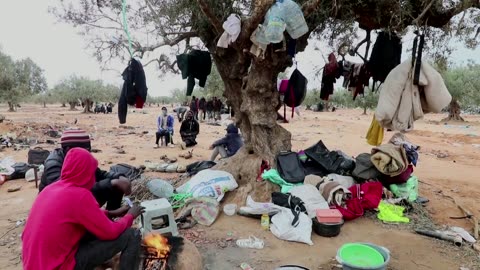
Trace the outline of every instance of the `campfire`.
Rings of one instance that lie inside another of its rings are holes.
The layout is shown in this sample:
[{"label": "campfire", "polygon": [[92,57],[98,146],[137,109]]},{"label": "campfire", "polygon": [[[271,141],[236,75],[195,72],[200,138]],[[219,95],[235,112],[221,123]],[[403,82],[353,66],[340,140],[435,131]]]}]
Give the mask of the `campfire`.
[{"label": "campfire", "polygon": [[143,263],[143,270],[166,270],[173,269],[176,262],[178,253],[181,252],[183,245],[183,239],[179,237],[162,236],[161,234],[157,233],[150,233],[144,237],[143,244],[145,255]]}]

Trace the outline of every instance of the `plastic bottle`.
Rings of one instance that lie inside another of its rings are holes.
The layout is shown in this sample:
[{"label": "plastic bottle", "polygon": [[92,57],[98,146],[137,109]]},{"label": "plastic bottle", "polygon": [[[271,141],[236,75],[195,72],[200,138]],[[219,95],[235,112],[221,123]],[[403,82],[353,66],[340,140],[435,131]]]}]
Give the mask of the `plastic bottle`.
[{"label": "plastic bottle", "polygon": [[270,224],[270,218],[268,214],[263,214],[261,217],[261,226],[263,230],[269,230]]}]

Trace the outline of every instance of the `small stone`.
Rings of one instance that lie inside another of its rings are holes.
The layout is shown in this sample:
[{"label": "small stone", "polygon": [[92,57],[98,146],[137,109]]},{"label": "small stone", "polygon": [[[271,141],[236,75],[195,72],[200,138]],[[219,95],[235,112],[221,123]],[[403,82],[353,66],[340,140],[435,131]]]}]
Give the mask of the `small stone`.
[{"label": "small stone", "polygon": [[136,160],[136,157],[131,157],[130,160],[132,161]]}]

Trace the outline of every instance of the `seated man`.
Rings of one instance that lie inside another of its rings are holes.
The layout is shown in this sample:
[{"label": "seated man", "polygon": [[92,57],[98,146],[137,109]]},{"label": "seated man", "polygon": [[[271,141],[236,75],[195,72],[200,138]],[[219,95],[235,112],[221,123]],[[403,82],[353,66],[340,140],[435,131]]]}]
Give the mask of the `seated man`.
[{"label": "seated man", "polygon": [[162,107],[162,114],[158,117],[157,122],[156,143],[156,148],[160,148],[159,142],[160,138],[164,137],[165,139],[165,146],[168,146],[170,142],[170,147],[174,147],[172,138],[174,129],[174,118],[172,115],[168,115],[168,112],[166,107]]},{"label": "seated man", "polygon": [[[69,150],[76,147],[79,147],[91,151],[91,143],[89,135],[84,130],[65,130],[62,135],[61,140],[61,148],[52,151],[44,163],[44,170],[39,187],[39,192],[40,192],[49,185],[59,180],[61,175],[61,172],[65,157]],[[107,172],[97,168],[95,172],[95,184],[93,185],[92,192],[98,203],[101,206],[107,203],[106,210],[114,210],[120,207],[123,199],[124,194],[129,195],[131,192],[131,184],[129,180],[119,175]]]},{"label": "seated man", "polygon": [[197,145],[196,138],[199,133],[199,125],[198,121],[196,121],[194,117],[194,113],[192,111],[188,111],[186,115],[186,119],[182,123],[180,130],[181,137],[183,142],[182,147],[191,147]]},{"label": "seated man", "polygon": [[[140,231],[130,228],[134,219],[141,215],[143,208],[137,205],[131,208],[123,207],[114,211],[101,210],[90,190],[95,184],[95,174],[98,164],[97,160],[86,150],[81,148],[72,148],[66,155],[61,174],[61,179],[45,188],[37,197],[32,207],[22,235],[22,253],[23,269],[27,270],[48,269],[69,269],[74,270],[93,269],[114,257],[117,253],[121,252],[120,263],[120,269],[138,269],[140,256],[141,244]],[[115,217],[119,217],[118,221],[111,221]]]},{"label": "seated man", "polygon": [[215,161],[215,160],[220,153],[222,158],[226,158],[235,155],[238,150],[243,146],[243,141],[241,136],[240,136],[238,128],[234,124],[230,124],[227,128],[227,133],[225,137],[213,143],[209,149],[214,150],[211,157],[211,161]]}]

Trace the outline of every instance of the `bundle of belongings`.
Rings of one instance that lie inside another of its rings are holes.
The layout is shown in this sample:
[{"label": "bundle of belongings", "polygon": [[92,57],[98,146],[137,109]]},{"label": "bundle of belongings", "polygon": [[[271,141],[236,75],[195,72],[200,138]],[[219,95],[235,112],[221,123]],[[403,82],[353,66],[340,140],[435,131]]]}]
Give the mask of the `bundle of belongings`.
[{"label": "bundle of belongings", "polygon": [[[286,43],[284,39],[284,35],[285,29],[293,41],[308,33],[308,27],[300,7],[297,3],[291,0],[277,0],[275,4],[267,11],[263,24],[258,26],[258,28],[252,33],[251,40],[253,44],[250,50],[251,53],[257,57],[264,58],[265,51],[267,46],[272,43],[277,44],[282,42]],[[296,51],[294,49],[296,42],[289,40],[288,45],[291,48],[287,51]]]},{"label": "bundle of belongings", "polygon": [[182,75],[182,79],[187,79],[187,96],[191,96],[193,92],[195,85],[195,79],[199,80],[199,87],[205,87],[206,81],[211,72],[212,64],[210,53],[207,51],[193,50],[186,54],[182,54],[176,56],[178,68],[181,70]]},{"label": "bundle of belongings", "polygon": [[[367,210],[379,210],[378,218],[385,222],[409,222],[408,218],[403,216],[404,208],[393,204],[398,203],[407,204],[418,200],[418,178],[413,175],[413,170],[417,163],[419,146],[412,144],[402,133],[397,133],[390,139],[389,143],[373,148],[371,153],[364,153],[359,155],[354,159],[340,151],[330,151],[322,141],[299,153],[291,152],[282,152],[277,157],[277,169],[265,170],[262,175],[263,179],[282,186],[281,192],[272,193],[272,203],[280,207],[278,211],[272,219],[272,233],[281,239],[311,244],[310,233],[320,210],[336,209],[346,221],[355,219],[364,215]],[[391,198],[392,193],[396,199]]]},{"label": "bundle of belongings", "polygon": [[118,104],[118,115],[120,124],[125,124],[128,110],[128,105],[133,106],[137,108],[143,108],[145,102],[147,97],[147,93],[148,89],[146,83],[146,79],[144,70],[142,65],[139,60],[132,58],[129,62],[128,67],[123,71],[122,75],[124,82]]},{"label": "bundle of belongings", "polygon": [[388,129],[399,131],[407,131],[413,129],[414,121],[423,118],[425,113],[440,113],[450,102],[452,98],[441,76],[432,66],[422,61],[418,76],[418,85],[414,84],[414,62],[410,59],[395,67],[388,75],[383,86],[375,113],[375,117],[381,126]]}]

